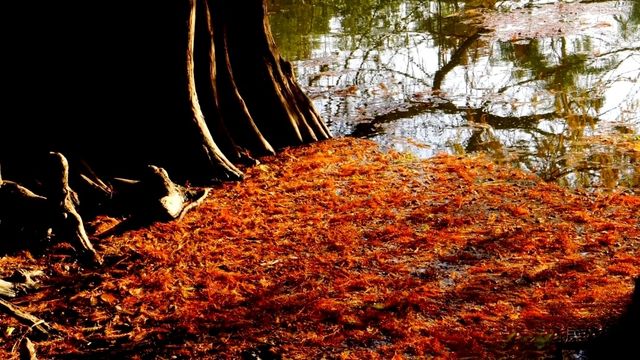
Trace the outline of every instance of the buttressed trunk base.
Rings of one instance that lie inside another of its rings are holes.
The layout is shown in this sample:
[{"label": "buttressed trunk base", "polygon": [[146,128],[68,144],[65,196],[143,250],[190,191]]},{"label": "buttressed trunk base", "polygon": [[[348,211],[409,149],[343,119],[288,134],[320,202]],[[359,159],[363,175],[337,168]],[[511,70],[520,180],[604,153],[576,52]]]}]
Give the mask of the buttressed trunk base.
[{"label": "buttressed trunk base", "polygon": [[208,181],[212,179],[240,179],[243,175],[235,164],[248,161],[253,157],[273,153],[281,148],[329,138],[330,134],[311,102],[298,85],[289,63],[280,56],[271,33],[264,1],[184,0],[165,2],[143,0],[132,2],[62,4],[36,1],[38,6],[11,4],[11,13],[27,14],[34,29],[31,33],[48,35],[22,35],[14,47],[16,58],[5,86],[11,91],[5,112],[22,114],[16,132],[0,134],[0,161],[8,177],[25,169],[24,158],[55,151],[65,154],[71,162],[86,162],[101,175],[134,177],[149,164],[163,167],[178,181]]}]

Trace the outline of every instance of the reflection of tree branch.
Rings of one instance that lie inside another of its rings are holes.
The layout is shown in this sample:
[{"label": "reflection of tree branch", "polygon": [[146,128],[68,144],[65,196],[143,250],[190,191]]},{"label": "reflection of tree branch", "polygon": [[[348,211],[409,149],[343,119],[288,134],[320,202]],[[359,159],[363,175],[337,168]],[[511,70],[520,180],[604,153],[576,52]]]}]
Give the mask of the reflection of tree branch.
[{"label": "reflection of tree branch", "polygon": [[555,112],[521,116],[501,116],[485,112],[483,109],[474,109],[475,115],[482,119],[482,122],[488,124],[494,129],[536,129],[538,123],[542,120],[550,120],[558,118],[560,116]]},{"label": "reflection of tree branch", "polygon": [[[416,82],[416,84],[422,84],[426,86],[427,86],[425,79],[421,77],[416,76],[412,74],[398,70],[385,66],[383,66],[382,69],[390,73],[400,75],[408,79],[410,79]],[[375,73],[379,73],[379,71],[377,70],[370,70]],[[417,64],[412,62],[413,65],[417,66]]]},{"label": "reflection of tree branch", "polygon": [[[466,107],[461,107],[448,100],[438,98],[433,101],[418,102],[418,101],[411,102],[409,107],[397,109],[375,116],[365,125],[356,128],[350,135],[361,137],[369,137],[376,134],[377,125],[391,123],[403,119],[414,117],[429,112],[439,111],[445,114],[457,114],[471,112],[475,118],[482,119],[482,123],[489,125],[494,129],[507,129],[505,130],[518,129],[527,130],[544,135],[554,135],[538,128],[537,125],[541,120],[552,120],[562,117],[557,112],[520,116],[502,116],[489,113],[481,108],[475,109],[470,109]],[[584,115],[589,122],[596,122],[600,120],[595,117]]]},{"label": "reflection of tree branch", "polygon": [[[350,60],[352,60],[354,56],[355,50],[363,50],[364,48],[363,44],[367,39],[372,45],[363,51],[362,60],[359,67],[356,71],[354,82],[357,84],[361,73],[365,70],[364,68],[366,61],[372,52],[382,46],[385,40],[397,34],[389,31],[376,39],[370,30],[374,28],[373,24],[374,20],[378,19],[377,15],[387,4],[380,2],[377,7],[374,8],[368,26],[364,27],[370,31],[359,33],[358,46],[354,47],[346,57],[345,60],[344,70],[348,68]],[[414,9],[405,16],[399,19],[397,23],[403,24],[403,27],[398,30],[403,31],[407,31],[410,20],[418,12],[417,8]],[[401,51],[397,48],[397,52]]]},{"label": "reflection of tree branch", "polygon": [[[501,94],[512,88],[520,87],[527,84],[538,81],[544,78],[549,78],[549,74],[557,73],[574,66],[578,63],[587,61],[580,59],[572,61],[550,68],[545,69],[538,74],[538,75],[528,79],[503,86],[496,91],[497,94]],[[623,52],[631,52],[640,50],[640,47],[625,47],[627,48],[618,49],[604,53],[599,54],[590,60],[588,64],[592,64],[597,61],[608,56]],[[632,53],[622,59],[618,60],[614,63],[611,63],[603,69],[594,69],[590,71],[600,72],[611,71],[618,68],[628,59],[636,55]],[[622,76],[628,73],[634,73],[638,70],[634,69],[618,74],[617,78],[606,81],[602,81],[600,87],[605,87],[618,81],[617,79]],[[598,91],[594,86],[593,88],[585,91],[588,93]],[[486,100],[483,104],[483,106],[487,106],[490,102],[490,100]]]},{"label": "reflection of tree branch", "polygon": [[[366,38],[373,38],[370,31],[367,32],[362,32],[359,37],[358,42],[358,46],[354,47],[352,45],[352,49],[348,55],[346,56],[345,61],[344,69],[347,69],[349,65],[349,61],[353,58],[355,51],[362,48],[362,44]],[[372,14],[367,25],[363,28],[370,30],[374,28],[373,23],[375,19],[377,19],[376,15],[384,6],[382,2],[372,10]],[[368,49],[368,53],[373,49]],[[380,42],[382,39],[377,40]]]},{"label": "reflection of tree branch", "polygon": [[[535,77],[531,77],[533,78],[528,79],[518,82],[512,84],[506,85],[500,88],[496,91],[496,94],[501,94],[503,93],[509,89],[515,87],[519,87],[533,82],[540,81],[540,79]],[[488,105],[491,101],[486,101],[482,104],[484,105]]]},{"label": "reflection of tree branch", "polygon": [[595,59],[611,55],[622,52],[632,52],[640,50],[640,47],[625,47],[627,48],[622,48],[603,53],[598,54],[595,58]]},{"label": "reflection of tree branch", "polygon": [[397,108],[391,111],[381,114],[375,116],[365,123],[357,124],[356,128],[348,135],[358,137],[370,137],[373,135],[377,134],[376,127],[381,124],[391,123],[403,119],[409,118],[432,111],[437,110],[447,114],[454,114],[461,111],[452,102],[446,101],[438,102],[412,102],[409,107],[399,109]]},{"label": "reflection of tree branch", "polygon": [[411,64],[412,65],[419,69],[424,75],[428,75],[427,72],[422,65],[415,61],[413,55],[412,57],[408,51],[410,48],[417,49],[424,42],[419,42],[415,41],[414,37],[410,37],[413,44],[412,47],[407,46],[397,48],[391,56],[387,56],[389,60],[384,64],[380,66],[382,69],[402,75],[417,82],[424,82],[423,78],[418,78],[417,76],[409,74],[393,68],[396,62],[395,57],[400,54],[403,50],[407,50],[406,56],[407,60],[406,68],[409,69]]},{"label": "reflection of tree branch", "polygon": [[560,135],[549,131],[546,131],[536,127],[537,128],[531,128],[529,129],[530,133],[534,134],[538,134],[543,136],[546,137],[556,137]]},{"label": "reflection of tree branch", "polygon": [[442,83],[446,74],[450,72],[454,68],[460,64],[463,55],[480,36],[481,31],[478,31],[463,41],[453,54],[451,56],[450,60],[442,67],[437,71],[435,73],[433,84],[433,90],[440,90]]}]

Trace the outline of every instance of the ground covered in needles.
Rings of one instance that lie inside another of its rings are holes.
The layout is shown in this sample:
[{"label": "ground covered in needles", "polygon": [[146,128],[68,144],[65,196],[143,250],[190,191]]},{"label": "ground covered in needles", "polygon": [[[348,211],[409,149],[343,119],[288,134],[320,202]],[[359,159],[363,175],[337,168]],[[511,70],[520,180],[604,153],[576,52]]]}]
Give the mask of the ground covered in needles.
[{"label": "ground covered in needles", "polygon": [[245,170],[247,177],[243,182],[226,183],[212,190],[205,203],[178,222],[161,223],[115,235],[99,236],[117,221],[106,217],[92,221],[93,240],[106,262],[99,268],[82,268],[65,245],[52,246],[47,254],[38,256],[24,252],[0,258],[2,276],[17,268],[43,271],[46,275],[40,288],[11,301],[15,304],[50,323],[58,332],[42,339],[9,316],[0,315],[0,358],[18,358],[17,344],[26,336],[32,337],[38,356],[45,359],[100,358],[162,359],[175,358],[268,358],[303,359],[336,358],[355,359],[543,357],[555,352],[555,344],[573,330],[602,328],[622,314],[633,292],[633,281],[640,273],[640,197],[622,192],[603,194],[575,193],[517,170],[496,165],[481,157],[439,156],[423,161],[401,153],[384,153],[367,140],[337,139],[285,150],[278,156],[261,159],[262,164]]}]

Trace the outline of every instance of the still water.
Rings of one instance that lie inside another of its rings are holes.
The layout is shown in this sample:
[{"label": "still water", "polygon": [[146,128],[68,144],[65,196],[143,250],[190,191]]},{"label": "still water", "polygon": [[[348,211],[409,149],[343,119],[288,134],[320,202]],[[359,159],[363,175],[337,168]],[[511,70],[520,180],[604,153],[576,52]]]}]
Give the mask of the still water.
[{"label": "still water", "polygon": [[336,136],[357,136],[373,139],[384,148],[410,152],[419,157],[428,157],[441,152],[457,154],[487,153],[497,162],[510,164],[535,173],[544,179],[574,188],[640,192],[640,1],[468,0],[387,0],[269,0],[270,19],[274,35],[284,57],[293,62],[299,80]]}]

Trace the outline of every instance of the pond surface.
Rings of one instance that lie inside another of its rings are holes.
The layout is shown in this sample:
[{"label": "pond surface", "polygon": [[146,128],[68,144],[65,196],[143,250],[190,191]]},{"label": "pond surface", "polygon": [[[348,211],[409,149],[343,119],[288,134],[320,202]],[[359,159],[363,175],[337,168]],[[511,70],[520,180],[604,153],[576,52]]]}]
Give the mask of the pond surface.
[{"label": "pond surface", "polygon": [[373,139],[384,148],[410,152],[419,157],[428,157],[441,152],[457,154],[487,153],[498,163],[509,163],[566,186],[591,190],[621,190],[640,193],[640,1],[585,1],[522,0],[516,1],[476,0],[388,1],[354,0],[268,0],[272,29],[283,56],[293,62],[299,80],[336,136],[355,136]]}]

